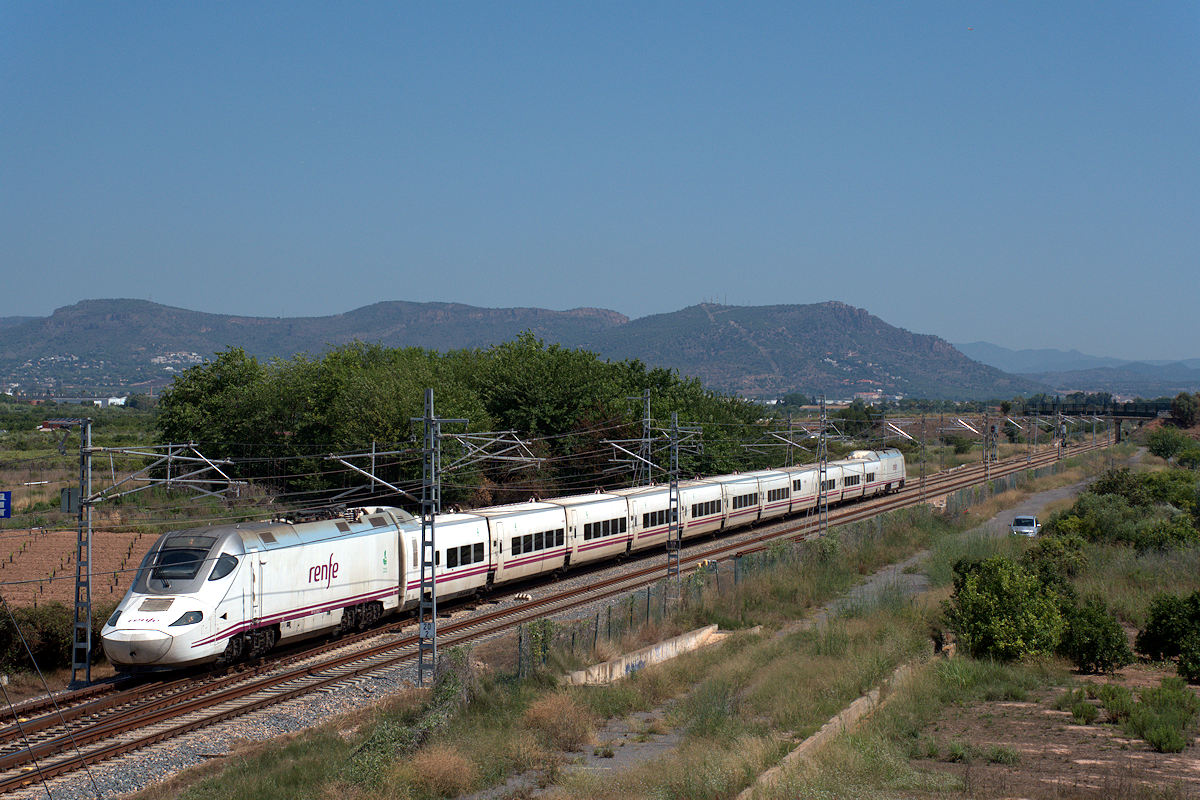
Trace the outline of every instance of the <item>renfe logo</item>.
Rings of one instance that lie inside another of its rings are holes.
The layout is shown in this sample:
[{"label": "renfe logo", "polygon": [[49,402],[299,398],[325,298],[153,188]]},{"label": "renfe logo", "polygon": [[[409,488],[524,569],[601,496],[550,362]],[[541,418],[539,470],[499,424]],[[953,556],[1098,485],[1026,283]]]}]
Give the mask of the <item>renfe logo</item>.
[{"label": "renfe logo", "polygon": [[339,567],[338,563],[333,561],[331,553],[327,564],[322,564],[311,567],[308,572],[309,583],[317,583],[324,581],[328,589],[332,579],[337,577]]}]

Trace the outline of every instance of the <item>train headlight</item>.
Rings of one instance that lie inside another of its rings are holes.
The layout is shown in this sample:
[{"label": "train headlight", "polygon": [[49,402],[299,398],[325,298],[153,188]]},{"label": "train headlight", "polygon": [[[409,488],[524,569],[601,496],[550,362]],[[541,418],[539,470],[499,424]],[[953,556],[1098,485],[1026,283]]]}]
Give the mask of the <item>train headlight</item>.
[{"label": "train headlight", "polygon": [[195,624],[201,622],[203,618],[203,613],[200,611],[189,611],[184,614],[169,626],[171,627],[189,625]]},{"label": "train headlight", "polygon": [[119,621],[120,613],[121,613],[119,608],[113,611],[113,613],[108,620],[106,624],[110,627],[115,627]]}]

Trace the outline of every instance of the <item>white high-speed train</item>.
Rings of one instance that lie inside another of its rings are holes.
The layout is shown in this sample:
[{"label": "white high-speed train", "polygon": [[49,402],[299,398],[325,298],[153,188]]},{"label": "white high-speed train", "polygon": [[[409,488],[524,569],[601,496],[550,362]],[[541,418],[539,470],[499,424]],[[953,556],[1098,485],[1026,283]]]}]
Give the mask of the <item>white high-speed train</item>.
[{"label": "white high-speed train", "polygon": [[[225,664],[263,654],[279,641],[364,628],[384,615],[413,607],[419,602],[421,525],[418,519],[395,507],[362,507],[327,520],[242,523],[168,532],[160,537],[146,555],[128,592],[101,631],[104,651],[114,666],[123,671],[166,669],[209,663]],[[669,532],[669,486],[658,485],[441,514],[436,517],[435,586],[440,600],[664,544]],[[687,538],[812,509],[818,500],[818,471],[815,465],[719,476],[680,483],[681,534]],[[897,449],[853,452],[848,459],[828,463],[825,495],[832,504],[902,489],[906,477],[904,457]]]}]

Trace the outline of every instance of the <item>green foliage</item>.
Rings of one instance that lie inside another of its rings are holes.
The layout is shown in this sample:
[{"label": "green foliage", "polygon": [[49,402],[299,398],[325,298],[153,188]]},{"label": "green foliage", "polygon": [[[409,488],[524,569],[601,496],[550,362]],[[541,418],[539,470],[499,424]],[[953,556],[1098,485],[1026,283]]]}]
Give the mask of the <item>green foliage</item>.
[{"label": "green foliage", "polygon": [[1110,673],[1133,662],[1133,658],[1124,631],[1116,618],[1109,610],[1103,599],[1092,595],[1079,605],[1070,604],[1064,612],[1066,623],[1058,648],[1059,652],[1071,660],[1083,673]]},{"label": "green foliage", "polygon": [[1182,639],[1179,643],[1179,655],[1177,665],[1177,670],[1180,676],[1191,683],[1200,683],[1200,629],[1193,627]]},{"label": "green foliage", "polygon": [[1071,579],[1082,573],[1086,569],[1088,561],[1084,549],[1085,542],[1081,536],[1073,535],[1045,536],[1039,537],[1033,545],[1020,556],[1021,565],[1033,572],[1044,584],[1054,587],[1061,592],[1069,587]]},{"label": "green foliage", "polygon": [[1180,655],[1180,647],[1186,636],[1200,628],[1200,591],[1196,591],[1186,598],[1167,593],[1158,594],[1152,599],[1146,624],[1135,638],[1135,650],[1152,661],[1166,660]]},{"label": "green foliage", "polygon": [[1097,707],[1087,700],[1080,700],[1072,705],[1070,709],[1073,721],[1077,724],[1084,725],[1090,724],[1098,718],[1099,714]]},{"label": "green foliage", "polygon": [[1195,441],[1190,437],[1178,429],[1164,426],[1153,431],[1147,437],[1147,447],[1152,454],[1164,459],[1169,459],[1176,456],[1185,449],[1195,445]]},{"label": "green foliage", "polygon": [[952,447],[954,453],[960,455],[969,453],[974,443],[973,440],[967,437],[956,434],[948,434],[941,437],[945,445]]},{"label": "green foliage", "polygon": [[1200,399],[1195,395],[1185,392],[1181,392],[1171,401],[1171,416],[1182,427],[1189,428],[1195,425],[1200,418]]},{"label": "green foliage", "polygon": [[1129,545],[1141,551],[1171,549],[1200,543],[1200,530],[1196,528],[1197,501],[1200,489],[1194,474],[1184,470],[1173,470],[1137,475],[1124,469],[1109,471],[1078,499],[1070,510],[1053,515],[1043,528],[1046,536],[1078,535],[1091,542]]},{"label": "green foliage", "polygon": [[[73,610],[60,603],[51,603],[33,607],[10,608],[8,614],[0,609],[0,673],[48,671],[70,667],[72,662],[73,626]],[[93,624],[92,641],[97,644],[93,656],[97,661],[103,656],[99,645],[99,631],[114,608],[111,604],[96,604],[93,609]]]},{"label": "green foliage", "polygon": [[[208,456],[241,458],[239,478],[272,478],[290,490],[328,491],[362,483],[358,475],[347,472],[331,474],[324,456],[330,452],[367,451],[375,442],[381,450],[412,450],[421,430],[411,419],[423,416],[424,390],[434,388],[436,414],[470,420],[464,431],[513,430],[523,437],[536,439],[533,453],[546,459],[538,470],[510,471],[511,463],[457,471],[444,496],[445,501],[476,505],[600,487],[609,451],[603,439],[641,435],[640,406],[627,398],[651,391],[653,417],[666,420],[672,411],[704,428],[704,451],[680,458],[684,473],[719,473],[768,465],[769,456],[745,451],[739,444],[758,421],[762,409],[749,402],[705,391],[699,382],[662,369],[649,369],[639,361],[608,362],[589,352],[547,344],[529,334],[485,350],[438,353],[417,348],[399,349],[356,343],[336,348],[318,359],[303,355],[263,364],[236,348],[182,374],[160,399],[158,425],[162,440],[199,442]],[[376,468],[378,476],[392,483],[419,481],[419,460],[414,457],[391,458]],[[444,443],[443,463],[451,464],[460,453],[455,442]]]},{"label": "green foliage", "polygon": [[1135,704],[1134,698],[1131,691],[1127,688],[1118,684],[1104,684],[1099,689],[1097,695],[1111,722],[1121,723],[1127,720]]},{"label": "green foliage", "polygon": [[1134,706],[1124,726],[1126,732],[1145,740],[1158,752],[1180,752],[1194,734],[1197,718],[1200,714],[1200,699],[1178,678],[1165,678],[1160,687],[1145,689],[1140,692],[1140,702]]},{"label": "green foliage", "polygon": [[981,562],[956,564],[953,595],[944,605],[946,622],[966,651],[977,657],[990,657],[1005,661],[1052,653],[1065,623],[1059,609],[1055,592],[1044,585],[1033,573],[1004,556],[994,556]]}]

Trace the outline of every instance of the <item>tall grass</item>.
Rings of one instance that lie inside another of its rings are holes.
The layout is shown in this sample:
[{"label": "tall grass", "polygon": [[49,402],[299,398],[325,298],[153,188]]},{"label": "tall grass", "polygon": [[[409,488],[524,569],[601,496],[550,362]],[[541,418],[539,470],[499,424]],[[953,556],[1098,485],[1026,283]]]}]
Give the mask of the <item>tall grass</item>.
[{"label": "tall grass", "polygon": [[961,780],[951,775],[926,771],[912,765],[910,758],[928,755],[931,743],[922,739],[924,732],[947,705],[997,699],[1025,700],[1029,692],[1061,680],[1065,675],[1052,664],[1010,665],[961,658],[931,662],[910,674],[871,718],[871,723],[841,737],[819,752],[813,761],[790,771],[779,785],[755,794],[761,800],[803,797],[842,798],[883,798],[910,791],[937,793],[964,790]]}]

